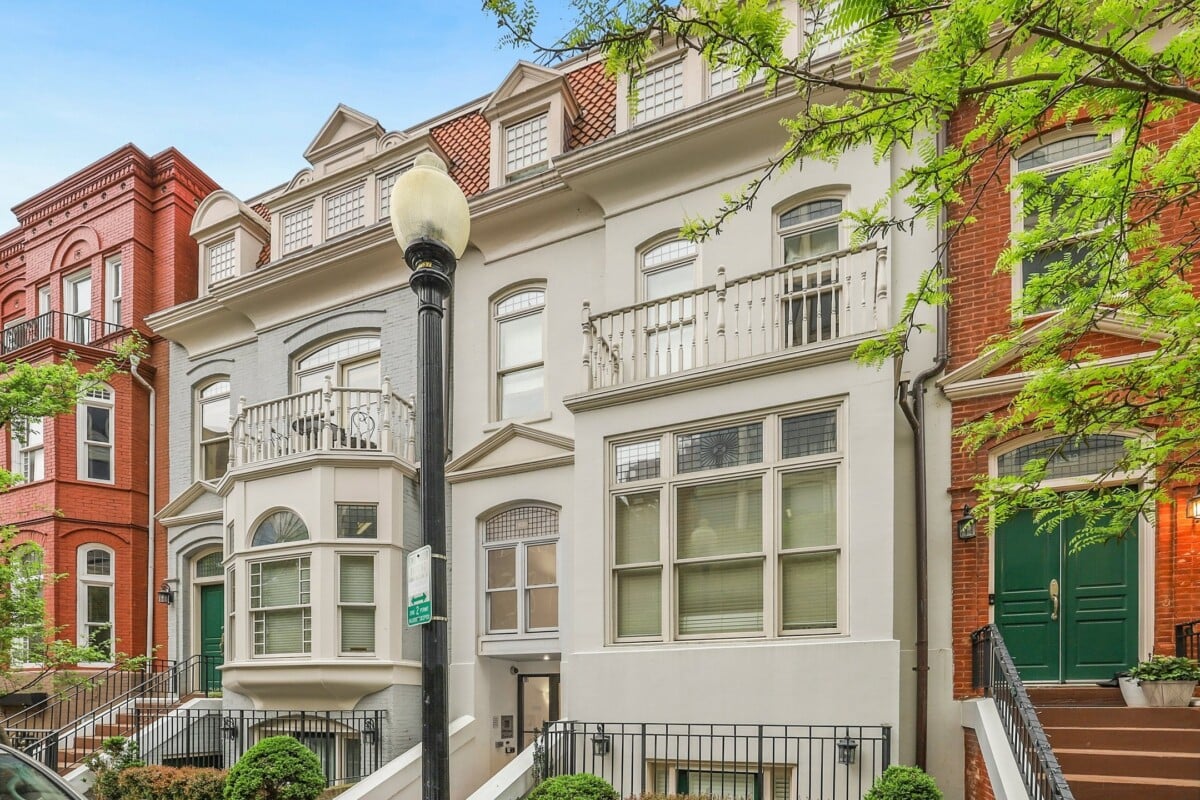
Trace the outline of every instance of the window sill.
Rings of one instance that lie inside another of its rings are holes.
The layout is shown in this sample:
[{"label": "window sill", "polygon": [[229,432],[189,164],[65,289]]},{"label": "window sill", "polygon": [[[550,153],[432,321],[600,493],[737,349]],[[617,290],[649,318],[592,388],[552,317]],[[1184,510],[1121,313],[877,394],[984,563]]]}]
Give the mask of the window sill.
[{"label": "window sill", "polygon": [[510,424],[531,425],[539,424],[551,421],[553,416],[550,412],[546,414],[534,417],[505,419],[489,423],[482,428],[484,433],[492,433]]}]

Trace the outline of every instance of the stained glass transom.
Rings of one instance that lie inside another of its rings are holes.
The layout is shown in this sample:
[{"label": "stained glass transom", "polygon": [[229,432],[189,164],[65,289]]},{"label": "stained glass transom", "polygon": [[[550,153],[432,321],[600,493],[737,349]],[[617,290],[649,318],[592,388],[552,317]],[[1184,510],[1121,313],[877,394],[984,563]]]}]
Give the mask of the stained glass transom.
[{"label": "stained glass transom", "polygon": [[1126,437],[1114,435],[1097,435],[1068,440],[1064,437],[1055,437],[1024,445],[997,458],[997,472],[1002,477],[1015,477],[1021,475],[1024,467],[1029,461],[1036,459],[1047,459],[1045,478],[1052,479],[1091,475],[1102,475],[1112,472],[1125,453]]},{"label": "stained glass transom", "polygon": [[545,292],[541,290],[527,290],[508,296],[496,305],[496,316],[504,316],[544,305],[545,299]]},{"label": "stained glass transom", "polygon": [[254,533],[251,544],[256,547],[291,542],[309,540],[309,533],[305,524],[295,513],[289,510],[280,510],[272,513],[259,524]]},{"label": "stained glass transom", "polygon": [[282,251],[287,253],[311,244],[312,236],[312,208],[310,206],[282,215]]},{"label": "stained glass transom", "polygon": [[559,515],[556,510],[538,506],[524,506],[511,509],[498,514],[487,521],[484,526],[485,542],[490,543],[537,537],[558,536]]},{"label": "stained glass transom", "polygon": [[677,61],[650,71],[634,80],[637,93],[637,107],[634,122],[639,123],[658,118],[683,108],[683,61]]},{"label": "stained glass transom", "polygon": [[547,113],[505,128],[505,144],[506,174],[510,175],[523,169],[545,162],[548,154],[547,133]]},{"label": "stained glass transom", "polygon": [[676,440],[677,472],[684,473],[761,463],[762,459],[762,422],[713,429],[678,436]]},{"label": "stained glass transom", "polygon": [[303,370],[329,363],[334,363],[359,354],[380,349],[379,337],[356,337],[348,339],[342,339],[321,348],[300,360],[297,366],[297,370]]},{"label": "stained glass transom", "polygon": [[232,277],[236,270],[235,238],[231,237],[209,247],[208,252],[210,274],[209,279],[210,284]]},{"label": "stained glass transom", "polygon": [[656,478],[661,475],[661,439],[620,445],[615,448],[615,481],[619,483]]},{"label": "stained glass transom", "polygon": [[378,509],[376,505],[370,504],[337,504],[337,532],[338,538],[349,538],[372,539],[377,538],[377,525]]},{"label": "stained glass transom", "polygon": [[1111,148],[1112,141],[1109,135],[1098,136],[1088,135],[1059,140],[1042,146],[1019,158],[1017,164],[1020,171],[1035,169],[1059,162],[1075,159],[1083,156],[1105,152]]},{"label": "stained glass transom", "polygon": [[326,201],[326,234],[327,238],[335,236],[362,225],[364,214],[364,186],[360,184],[346,191],[328,197]]},{"label": "stained glass transom", "polygon": [[221,562],[223,555],[219,552],[215,551],[198,559],[195,565],[195,574],[197,578],[216,577],[221,577],[223,573]]},{"label": "stained glass transom", "polygon": [[787,418],[783,418],[781,427],[782,437],[782,454],[784,458],[792,458],[809,456],[833,452],[837,450],[837,412],[833,410]]}]

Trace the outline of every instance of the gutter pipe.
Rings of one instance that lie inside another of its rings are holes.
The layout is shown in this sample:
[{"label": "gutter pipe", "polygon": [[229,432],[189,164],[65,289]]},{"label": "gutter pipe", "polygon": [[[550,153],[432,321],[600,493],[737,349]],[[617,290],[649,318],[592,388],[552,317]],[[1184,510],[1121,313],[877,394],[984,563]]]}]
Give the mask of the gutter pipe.
[{"label": "gutter pipe", "polygon": [[131,356],[131,374],[137,382],[146,388],[149,394],[148,477],[148,550],[147,583],[146,656],[151,657],[154,651],[155,569],[156,556],[155,513],[156,463],[156,390],[139,372],[141,357]]}]

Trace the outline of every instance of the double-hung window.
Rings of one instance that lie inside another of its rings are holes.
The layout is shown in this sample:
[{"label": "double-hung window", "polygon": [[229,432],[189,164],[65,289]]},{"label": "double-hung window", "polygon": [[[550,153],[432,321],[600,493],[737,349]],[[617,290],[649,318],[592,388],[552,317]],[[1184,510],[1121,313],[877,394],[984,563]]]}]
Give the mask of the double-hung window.
[{"label": "double-hung window", "polygon": [[91,273],[89,268],[63,278],[63,302],[65,314],[63,336],[66,341],[81,344],[89,344],[91,340]]},{"label": "double-hung window", "polygon": [[557,549],[559,514],[555,509],[539,506],[522,506],[501,512],[484,522],[485,601],[486,629],[487,634],[515,634],[557,630],[558,625]]},{"label": "double-hung window", "polygon": [[78,462],[78,476],[85,480],[111,483],[114,479],[114,391],[105,384],[86,390],[82,401],[77,408]]},{"label": "double-hung window", "polygon": [[735,636],[772,636],[838,630],[842,542],[839,484],[843,463],[838,435],[838,408],[777,413],[614,444],[611,450],[612,631],[616,640],[665,640]]},{"label": "double-hung window", "polygon": [[115,562],[113,551],[109,548],[97,545],[85,545],[79,549],[78,578],[77,584],[78,622],[77,626],[79,646],[96,648],[104,660],[112,659],[113,645]]},{"label": "double-hung window", "polygon": [[[1053,141],[1026,152],[1015,160],[1017,174],[1039,174],[1039,188],[1029,190],[1040,197],[1036,202],[1020,202],[1014,212],[1016,230],[1028,232],[1040,226],[1043,214],[1049,215],[1053,225],[1058,212],[1077,203],[1079,199],[1069,197],[1064,176],[1075,168],[1100,161],[1108,155],[1112,146],[1112,136],[1088,134]],[[1065,261],[1073,263],[1086,253],[1087,237],[1095,232],[1098,224],[1087,229],[1067,232],[1061,239],[1045,247],[1021,263],[1020,285],[1025,286],[1033,275],[1044,273],[1052,264]]]},{"label": "double-hung window", "polygon": [[198,393],[199,449],[199,477],[203,480],[217,480],[227,472],[230,450],[230,382],[222,379],[211,382],[201,388]]},{"label": "double-hung window", "polygon": [[10,423],[11,435],[10,442],[11,470],[20,473],[27,482],[45,479],[45,469],[43,419],[16,417]]},{"label": "double-hung window", "polygon": [[115,255],[105,259],[105,275],[104,316],[105,322],[115,325],[121,324],[122,296],[122,261],[120,255]]},{"label": "double-hung window", "polygon": [[644,300],[651,301],[646,307],[646,355],[649,375],[663,375],[691,368],[694,364],[695,302],[694,292],[697,284],[697,248],[694,243],[683,239],[674,239],[655,246],[643,252],[641,258],[642,293]]},{"label": "double-hung window", "polygon": [[498,415],[500,419],[520,419],[538,415],[544,411],[544,346],[543,315],[545,303],[545,289],[529,288],[517,291],[502,298],[494,304],[497,347],[497,369],[496,378]]},{"label": "double-hung window", "polygon": [[339,602],[340,652],[344,654],[369,654],[375,652],[375,559],[374,555],[342,554],[338,556],[339,570]]},{"label": "double-hung window", "polygon": [[841,199],[826,198],[804,202],[784,211],[777,217],[777,233],[783,265],[796,265],[784,274],[783,314],[787,324],[786,340],[791,347],[825,341],[840,335],[841,327],[839,316],[842,277],[837,258],[823,259],[841,249],[841,232],[840,217],[843,208]]},{"label": "double-hung window", "polygon": [[250,587],[250,605],[253,630],[253,651],[255,655],[303,654],[311,652],[312,625],[311,612],[310,557],[302,556],[266,561],[258,561],[249,563]]}]

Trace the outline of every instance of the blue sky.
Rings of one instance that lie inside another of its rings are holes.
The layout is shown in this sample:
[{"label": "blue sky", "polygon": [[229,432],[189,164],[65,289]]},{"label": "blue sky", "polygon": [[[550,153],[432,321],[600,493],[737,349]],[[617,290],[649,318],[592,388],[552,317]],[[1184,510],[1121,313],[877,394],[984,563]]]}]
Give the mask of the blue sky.
[{"label": "blue sky", "polygon": [[[10,208],[129,141],[151,154],[174,145],[223,186],[244,198],[286,181],[306,165],[301,154],[339,101],[379,119],[385,129],[402,129],[494,90],[522,53],[498,45],[499,31],[476,0],[292,2],[183,2],[179,0],[83,2],[0,0],[0,27],[6,41],[0,49],[0,233],[16,225]],[[556,32],[565,24],[567,0],[543,1],[543,27]]]}]

